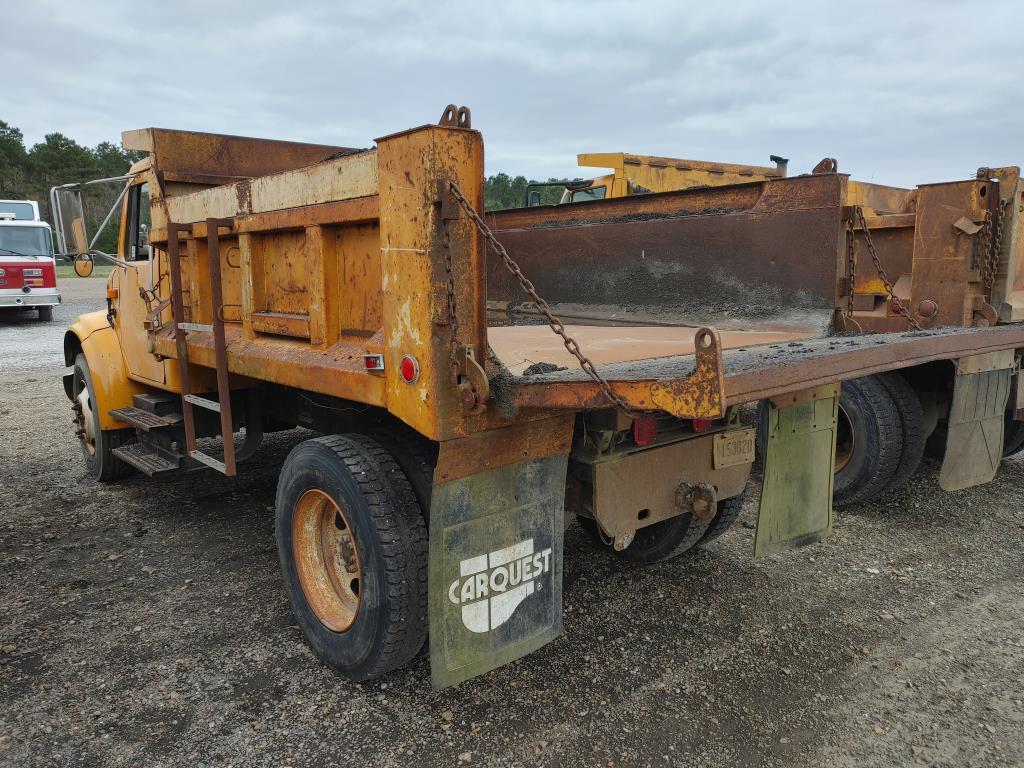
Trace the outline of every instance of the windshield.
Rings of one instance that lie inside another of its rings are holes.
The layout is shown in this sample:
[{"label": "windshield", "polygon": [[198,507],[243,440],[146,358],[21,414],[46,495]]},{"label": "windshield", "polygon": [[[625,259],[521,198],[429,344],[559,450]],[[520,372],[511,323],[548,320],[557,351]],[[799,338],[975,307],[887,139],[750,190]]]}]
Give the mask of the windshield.
[{"label": "windshield", "polygon": [[28,220],[34,220],[35,216],[35,212],[31,203],[24,202],[4,201],[0,201],[0,213],[14,214],[15,219]]},{"label": "windshield", "polygon": [[0,226],[0,255],[52,256],[52,243],[50,237],[49,230],[44,227],[12,226]]},{"label": "windshield", "polygon": [[598,186],[576,191],[572,195],[572,202],[577,202],[605,199],[606,186]]}]

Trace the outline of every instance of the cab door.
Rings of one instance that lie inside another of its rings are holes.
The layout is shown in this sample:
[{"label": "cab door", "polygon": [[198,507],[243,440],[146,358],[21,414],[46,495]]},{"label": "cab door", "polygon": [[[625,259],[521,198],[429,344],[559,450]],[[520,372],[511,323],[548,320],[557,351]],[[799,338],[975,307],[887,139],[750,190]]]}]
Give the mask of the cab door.
[{"label": "cab door", "polygon": [[148,240],[148,233],[151,225],[149,185],[143,181],[130,187],[124,203],[119,248],[122,258],[129,266],[117,268],[111,275],[111,288],[117,289],[117,311],[115,323],[129,376],[157,384],[165,383],[165,364],[151,352],[147,323],[150,309],[169,296],[169,283],[164,279],[161,285],[159,265],[154,259]]}]

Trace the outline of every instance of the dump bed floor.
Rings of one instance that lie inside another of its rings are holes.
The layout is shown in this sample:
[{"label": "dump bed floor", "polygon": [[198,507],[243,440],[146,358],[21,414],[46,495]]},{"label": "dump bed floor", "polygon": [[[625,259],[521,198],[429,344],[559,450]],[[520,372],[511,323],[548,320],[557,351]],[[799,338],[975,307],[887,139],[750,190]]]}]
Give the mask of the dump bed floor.
[{"label": "dump bed floor", "polygon": [[[805,339],[728,349],[723,354],[725,400],[728,406],[820,385],[939,360],[947,360],[1001,350],[1024,348],[1024,325],[1006,325],[993,328],[946,328],[881,334]],[[607,401],[593,382],[577,365],[560,371],[511,377],[509,391],[512,401],[521,406],[542,406],[558,403],[563,407],[569,399],[578,407],[607,407]],[[694,371],[694,354],[681,354],[672,356],[615,362],[599,366],[600,373],[612,382],[667,381],[685,379]],[[681,336],[689,334],[687,329],[672,329]],[[616,333],[624,329],[607,329]],[[583,352],[590,354],[584,343]]]},{"label": "dump bed floor", "polygon": [[[585,355],[597,365],[604,365],[649,359],[693,354],[696,328],[656,326],[607,327],[603,326],[566,325],[566,332],[579,343]],[[553,364],[562,367],[578,367],[577,361],[566,349],[560,338],[546,325],[492,327],[488,331],[488,341],[493,351],[511,373],[519,374],[535,363]],[[807,337],[807,333],[770,331],[726,331],[720,333],[724,349],[746,348],[757,345],[784,342]]]}]

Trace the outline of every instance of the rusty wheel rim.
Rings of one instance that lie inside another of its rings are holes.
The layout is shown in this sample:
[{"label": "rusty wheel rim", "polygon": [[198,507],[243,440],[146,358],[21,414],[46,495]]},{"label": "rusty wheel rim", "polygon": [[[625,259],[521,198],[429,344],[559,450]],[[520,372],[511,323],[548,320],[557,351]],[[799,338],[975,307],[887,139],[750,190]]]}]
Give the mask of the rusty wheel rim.
[{"label": "rusty wheel rim", "polygon": [[840,404],[838,415],[836,437],[836,448],[835,471],[839,472],[848,464],[852,457],[856,444],[855,433],[848,415]]},{"label": "rusty wheel rim", "polygon": [[329,495],[317,488],[305,492],[297,502],[292,515],[292,537],[294,558],[301,587],[311,609],[321,623],[334,632],[344,632],[350,628],[358,615],[361,599],[362,579],[358,550],[354,533],[341,508]]}]

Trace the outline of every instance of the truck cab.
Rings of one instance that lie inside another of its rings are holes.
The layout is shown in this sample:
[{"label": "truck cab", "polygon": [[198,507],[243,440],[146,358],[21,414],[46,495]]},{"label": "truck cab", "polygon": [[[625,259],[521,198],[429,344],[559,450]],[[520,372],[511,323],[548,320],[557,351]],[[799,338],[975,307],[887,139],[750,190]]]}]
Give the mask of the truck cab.
[{"label": "truck cab", "polygon": [[50,226],[41,220],[37,202],[24,200],[0,200],[0,309],[37,310],[40,320],[52,321],[54,307],[62,301],[57,288],[53,244]]}]

